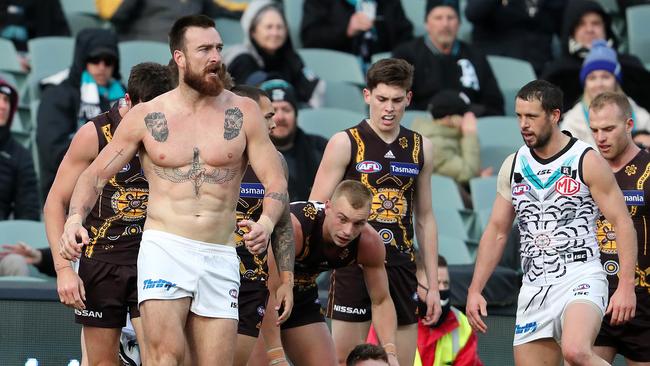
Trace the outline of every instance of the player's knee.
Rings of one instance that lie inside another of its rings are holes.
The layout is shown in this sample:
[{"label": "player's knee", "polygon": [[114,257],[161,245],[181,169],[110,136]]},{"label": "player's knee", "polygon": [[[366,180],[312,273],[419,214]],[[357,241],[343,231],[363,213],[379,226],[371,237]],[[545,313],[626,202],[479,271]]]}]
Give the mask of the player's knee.
[{"label": "player's knee", "polygon": [[565,360],[570,364],[574,366],[587,365],[590,360],[592,355],[592,351],[590,347],[583,345],[578,344],[574,342],[569,341],[567,342],[563,342],[562,347],[562,353]]}]

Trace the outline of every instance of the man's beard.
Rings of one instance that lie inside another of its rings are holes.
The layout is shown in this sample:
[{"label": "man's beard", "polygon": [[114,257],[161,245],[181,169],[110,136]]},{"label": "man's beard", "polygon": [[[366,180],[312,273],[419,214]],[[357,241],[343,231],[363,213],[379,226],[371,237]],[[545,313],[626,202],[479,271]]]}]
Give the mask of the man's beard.
[{"label": "man's beard", "polygon": [[285,148],[283,149],[288,149],[292,147],[293,146],[293,142],[296,134],[296,129],[294,129],[294,130],[285,136],[283,137],[276,137],[272,135],[271,133],[270,138],[275,147],[279,149]]},{"label": "man's beard", "polygon": [[[222,64],[216,65],[217,64],[206,67],[201,73],[195,73],[188,65],[186,68],[186,72],[184,76],[184,83],[201,94],[212,96],[218,96],[224,89],[228,82],[228,77],[225,65]],[[207,76],[212,72],[216,72],[217,77]]]}]

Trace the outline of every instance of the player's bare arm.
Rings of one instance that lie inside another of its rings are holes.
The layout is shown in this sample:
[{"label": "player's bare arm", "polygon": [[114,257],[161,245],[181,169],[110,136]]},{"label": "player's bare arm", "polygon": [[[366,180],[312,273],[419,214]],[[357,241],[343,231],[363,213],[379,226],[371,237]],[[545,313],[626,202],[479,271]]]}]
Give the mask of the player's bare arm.
[{"label": "player's bare arm", "polygon": [[[279,275],[280,282],[275,292],[277,307],[276,311],[280,309],[280,304],[283,304],[283,312],[279,317],[278,322],[282,324],[290,315],[292,310],[293,304],[294,267],[295,259],[295,250],[293,229],[291,216],[288,203],[284,209],[283,213],[275,227],[271,237],[271,243],[272,249],[269,253],[269,259],[276,264]],[[285,178],[288,179],[288,168],[286,162],[279,152]]]},{"label": "player's bare arm", "polygon": [[362,266],[367,289],[371,300],[372,314],[372,322],[380,342],[386,349],[393,362],[397,362],[395,351],[395,337],[397,326],[397,318],[395,312],[395,308],[389,291],[388,280],[385,264],[385,260],[386,254],[385,247],[379,235],[376,231],[370,224],[366,223],[360,235],[357,259],[357,263]]},{"label": "player's bare arm", "polygon": [[[423,148],[424,162],[422,170],[417,178],[416,198],[414,210],[415,224],[415,232],[422,255],[428,282],[434,284],[438,283],[437,276],[438,241],[437,226],[432,207],[431,188],[431,175],[433,171],[433,147],[431,141],[423,136]],[[441,313],[440,298],[437,286],[430,286],[426,296],[427,312],[422,322],[426,325],[434,324],[438,319]]]},{"label": "player's bare arm", "polygon": [[635,283],[635,268],[637,260],[637,235],[625,203],[624,197],[607,162],[598,154],[594,151],[590,151],[585,154],[583,164],[583,174],[585,182],[589,187],[593,198],[605,217],[614,227],[616,231],[616,238],[620,267],[618,274],[619,284],[611,298],[606,312],[611,314],[611,325],[617,325],[626,322],[634,317],[636,305],[636,296],[634,291]]},{"label": "player's bare arm", "polygon": [[[248,98],[241,98],[245,121],[243,127],[247,140],[246,150],[250,165],[264,187],[266,192],[263,202],[263,210],[258,223],[265,227],[267,239],[274,228],[288,204],[287,180],[284,175],[281,161],[277,152],[268,135],[268,129],[264,123],[264,118],[257,104]],[[237,128],[236,117],[232,118],[233,125],[230,132],[225,124],[224,139],[236,133]],[[252,231],[244,239],[254,240]]]},{"label": "player's bare arm", "polygon": [[466,308],[466,312],[470,324],[474,330],[484,333],[487,331],[487,326],[481,318],[487,316],[487,303],[481,293],[503,254],[515,216],[514,208],[509,197],[504,197],[503,192],[510,192],[509,172],[512,165],[513,154],[507,158],[503,164],[499,173],[497,187],[498,192],[495,199],[489,221],[480,240],[478,253],[471,284],[468,290],[468,296]]},{"label": "player's bare arm", "polygon": [[57,290],[61,303],[80,309],[85,309],[85,291],[83,283],[71,266],[70,261],[78,257],[80,253],[71,248],[66,247],[62,245],[61,238],[71,196],[78,177],[92,162],[98,153],[98,140],[96,130],[92,122],[88,122],[76,133],[60,165],[56,176],[45,203],[44,208],[44,218],[47,236],[53,259],[55,270],[57,274]]},{"label": "player's bare arm", "polygon": [[147,103],[141,103],[124,116],[111,141],[98,155],[96,159],[90,165],[79,177],[71,198],[69,212],[62,239],[68,245],[75,245],[77,234],[81,237],[83,244],[88,244],[89,238],[87,233],[81,225],[94,205],[106,182],[134,157],[146,132],[144,120]]},{"label": "player's bare arm", "polygon": [[338,183],[343,179],[346,168],[351,158],[351,144],[345,132],[339,132],[330,139],[327,145],[313,184],[309,199],[322,202],[330,199]]}]

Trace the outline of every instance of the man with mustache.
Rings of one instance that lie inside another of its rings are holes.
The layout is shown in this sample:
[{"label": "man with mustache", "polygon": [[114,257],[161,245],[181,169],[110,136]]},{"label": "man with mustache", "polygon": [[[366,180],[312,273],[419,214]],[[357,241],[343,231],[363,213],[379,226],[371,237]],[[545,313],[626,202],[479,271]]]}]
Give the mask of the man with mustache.
[{"label": "man with mustache", "polygon": [[[481,293],[502,254],[516,215],[520,234],[523,282],[519,295],[514,338],[514,357],[516,365],[560,365],[563,358],[571,365],[609,365],[592,350],[604,314],[610,314],[614,325],[628,322],[635,314],[634,269],[636,261],[636,235],[621,192],[607,163],[587,144],[560,130],[558,126],[562,108],[562,90],[545,80],[537,80],[524,85],[517,94],[515,108],[521,132],[525,145],[505,160],[498,175],[497,193],[489,221],[481,239],[472,281],[468,290],[466,313],[473,330],[485,333],[488,329],[482,318],[487,316],[487,303]],[[599,249],[596,237],[596,222],[601,212],[617,229],[617,242],[620,260],[619,285],[607,305],[607,280],[599,259]]]},{"label": "man with mustache", "polygon": [[[255,254],[266,248],[269,236],[287,204],[287,186],[279,156],[269,139],[262,114],[254,101],[224,90],[225,70],[221,62],[222,41],[213,20],[204,15],[182,17],[175,22],[169,34],[171,52],[179,72],[179,84],[177,88],[131,110],[123,120],[110,143],[80,177],[75,188],[61,241],[64,252],[78,257],[81,245],[88,242],[88,234],[81,224],[107,180],[138,152],[149,185],[149,201],[138,261],[138,296],[148,360],[152,365],[178,365],[183,363],[186,353],[191,354],[194,364],[232,365],[237,332],[239,279],[239,265],[234,242],[235,211],[243,172],[249,163],[265,189],[262,214],[257,221],[244,220],[237,224],[249,231],[243,238],[246,246]],[[281,271],[290,272],[290,263],[279,263]],[[282,281],[291,281],[291,276],[285,276]]]}]

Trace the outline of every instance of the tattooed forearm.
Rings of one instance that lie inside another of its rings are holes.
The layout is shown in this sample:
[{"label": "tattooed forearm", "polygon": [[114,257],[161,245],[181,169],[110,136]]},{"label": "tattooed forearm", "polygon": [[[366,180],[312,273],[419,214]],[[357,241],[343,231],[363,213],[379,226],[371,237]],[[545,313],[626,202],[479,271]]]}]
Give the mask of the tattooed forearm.
[{"label": "tattooed forearm", "polygon": [[272,234],[271,242],[273,253],[279,272],[288,271],[293,272],[295,259],[294,235],[289,211],[289,207],[286,207]]},{"label": "tattooed forearm", "polygon": [[155,140],[159,142],[165,142],[169,134],[167,123],[164,113],[160,112],[153,112],[146,115],[144,119],[146,127]]},{"label": "tattooed forearm", "polygon": [[80,207],[82,208],[75,207],[74,206],[69,209],[67,217],[68,218],[76,214],[80,215],[82,217],[82,221],[85,219],[92,209],[92,207],[84,206]]},{"label": "tattooed forearm", "polygon": [[236,138],[239,134],[243,124],[243,114],[238,107],[228,108],[225,112],[224,129],[224,139],[229,140]]},{"label": "tattooed forearm", "polygon": [[213,184],[222,184],[233,180],[239,170],[228,168],[215,168],[209,171],[204,167],[204,163],[200,162],[199,155],[199,149],[194,147],[192,163],[190,167],[186,170],[179,168],[165,168],[155,165],[153,167],[154,172],[161,178],[169,181],[173,183],[180,183],[189,182],[193,183],[195,196],[199,197],[199,189],[204,183]]},{"label": "tattooed forearm", "polygon": [[123,149],[120,149],[120,150],[116,152],[115,156],[108,162],[104,168],[105,169],[107,169],[117,158],[122,156],[123,154]]},{"label": "tattooed forearm", "polygon": [[265,194],[265,198],[266,197],[279,201],[284,204],[288,204],[288,193],[273,192],[269,192]]}]

